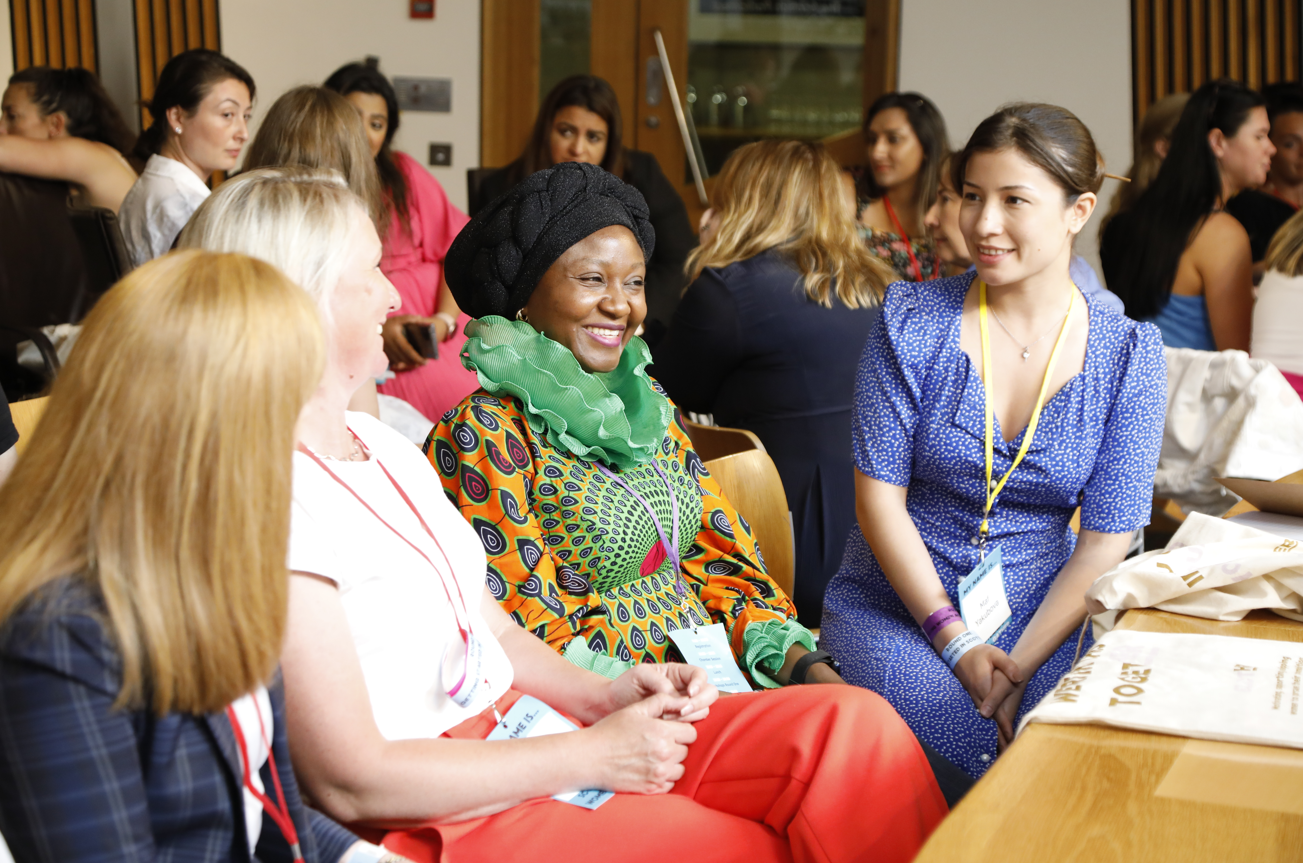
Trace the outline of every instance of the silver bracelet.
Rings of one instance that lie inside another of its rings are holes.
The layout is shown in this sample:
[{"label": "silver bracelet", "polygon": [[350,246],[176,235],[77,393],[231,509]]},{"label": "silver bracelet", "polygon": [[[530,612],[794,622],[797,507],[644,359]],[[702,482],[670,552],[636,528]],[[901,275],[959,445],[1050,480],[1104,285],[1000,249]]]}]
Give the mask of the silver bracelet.
[{"label": "silver bracelet", "polygon": [[447,341],[457,334],[457,319],[445,312],[436,312],[432,317],[445,323],[447,331],[443,341]]}]

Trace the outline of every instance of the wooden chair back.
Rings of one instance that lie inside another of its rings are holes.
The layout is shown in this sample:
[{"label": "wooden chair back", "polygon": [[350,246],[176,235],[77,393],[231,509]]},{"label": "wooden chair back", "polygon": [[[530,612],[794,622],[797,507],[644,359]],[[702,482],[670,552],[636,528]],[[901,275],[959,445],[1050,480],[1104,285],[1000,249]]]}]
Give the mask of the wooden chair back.
[{"label": "wooden chair back", "polygon": [[766,564],[771,578],[791,598],[794,586],[794,544],[791,521],[782,481],[772,460],[762,448],[758,447],[705,461],[705,467],[721,487],[726,498],[750,525]]},{"label": "wooden chair back", "polygon": [[709,461],[721,458],[737,453],[755,450],[765,453],[764,445],[755,434],[747,430],[715,426],[707,426],[685,419],[684,423],[694,448],[703,461]]},{"label": "wooden chair back", "polygon": [[48,403],[48,396],[10,403],[9,407],[14,424],[20,436],[15,448],[20,456],[23,452]]}]

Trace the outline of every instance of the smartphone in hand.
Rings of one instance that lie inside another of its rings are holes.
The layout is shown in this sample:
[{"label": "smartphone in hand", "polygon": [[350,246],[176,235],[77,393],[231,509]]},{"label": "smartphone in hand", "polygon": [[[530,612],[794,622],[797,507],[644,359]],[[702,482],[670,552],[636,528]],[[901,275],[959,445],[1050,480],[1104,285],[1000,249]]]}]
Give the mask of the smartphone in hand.
[{"label": "smartphone in hand", "polygon": [[414,322],[405,324],[403,328],[404,335],[415,350],[423,357],[427,359],[434,359],[438,357],[438,339],[434,324],[426,325]]}]

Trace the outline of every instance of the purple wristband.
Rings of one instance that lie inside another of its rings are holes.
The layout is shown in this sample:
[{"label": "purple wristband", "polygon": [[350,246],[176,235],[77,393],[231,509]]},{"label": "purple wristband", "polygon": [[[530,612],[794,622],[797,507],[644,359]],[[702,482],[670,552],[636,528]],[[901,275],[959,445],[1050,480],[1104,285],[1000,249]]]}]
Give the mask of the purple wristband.
[{"label": "purple wristband", "polygon": [[934,640],[938,632],[946,626],[963,618],[952,606],[946,606],[932,613],[922,624],[922,628],[929,643]]}]

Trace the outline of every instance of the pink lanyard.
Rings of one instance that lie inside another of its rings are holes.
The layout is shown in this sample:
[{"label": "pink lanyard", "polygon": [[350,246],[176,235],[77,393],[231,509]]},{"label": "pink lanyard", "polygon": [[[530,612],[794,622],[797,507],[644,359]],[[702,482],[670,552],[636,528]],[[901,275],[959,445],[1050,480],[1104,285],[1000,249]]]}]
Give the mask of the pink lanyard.
[{"label": "pink lanyard", "polygon": [[288,810],[270,742],[267,738],[256,694],[251,697],[258,718],[261,737],[267,750],[273,783],[279,803],[279,807],[263,792],[258,790],[253,784],[247,744],[242,728],[232,705],[227,705],[226,714],[232,726],[235,737],[240,748],[242,764],[242,785],[260,802],[264,809],[277,825],[288,843],[294,860],[303,860],[298,834]]},{"label": "pink lanyard", "polygon": [[[882,200],[889,216],[906,246],[907,253],[916,277],[916,281],[924,281],[920,265],[913,250],[911,242],[888,199],[884,196]],[[936,278],[936,271],[929,280]]]}]

